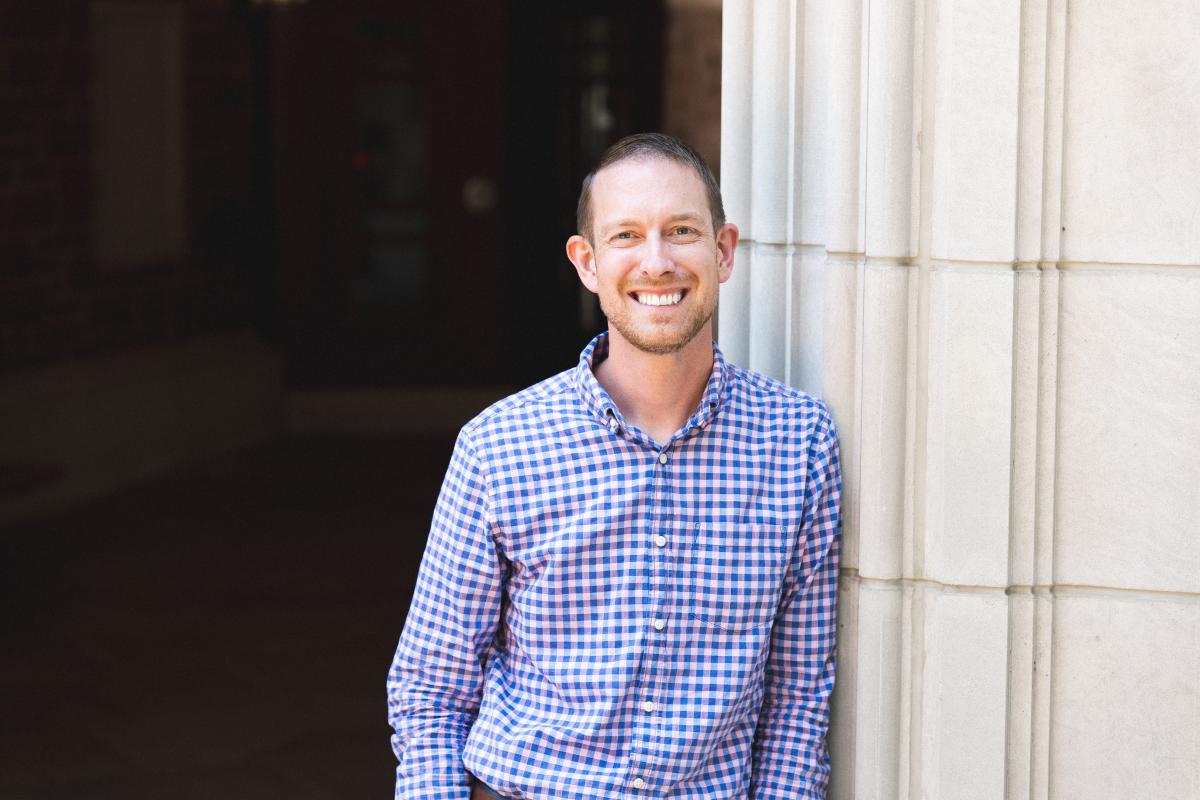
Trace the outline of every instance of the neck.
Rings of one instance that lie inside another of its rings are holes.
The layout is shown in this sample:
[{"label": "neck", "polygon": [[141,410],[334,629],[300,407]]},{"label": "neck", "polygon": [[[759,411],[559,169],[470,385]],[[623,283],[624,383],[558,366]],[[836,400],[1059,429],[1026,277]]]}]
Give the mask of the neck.
[{"label": "neck", "polygon": [[643,430],[656,442],[665,443],[682,426],[695,410],[711,375],[713,364],[711,322],[679,351],[667,354],[652,354],[638,349],[610,328],[608,357],[594,368],[596,379],[618,406],[625,421]]}]

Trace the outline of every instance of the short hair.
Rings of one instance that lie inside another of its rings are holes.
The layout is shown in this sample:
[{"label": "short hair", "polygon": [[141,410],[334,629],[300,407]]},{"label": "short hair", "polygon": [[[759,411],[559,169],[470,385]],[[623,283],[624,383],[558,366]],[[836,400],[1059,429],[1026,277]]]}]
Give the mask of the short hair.
[{"label": "short hair", "polygon": [[706,161],[694,148],[676,137],[656,132],[634,134],[623,138],[605,150],[594,167],[583,180],[577,207],[576,218],[577,232],[592,242],[591,205],[591,187],[596,175],[607,166],[626,160],[644,158],[663,158],[691,168],[701,179],[705,186],[713,228],[713,235],[725,224],[725,215],[719,185]]}]

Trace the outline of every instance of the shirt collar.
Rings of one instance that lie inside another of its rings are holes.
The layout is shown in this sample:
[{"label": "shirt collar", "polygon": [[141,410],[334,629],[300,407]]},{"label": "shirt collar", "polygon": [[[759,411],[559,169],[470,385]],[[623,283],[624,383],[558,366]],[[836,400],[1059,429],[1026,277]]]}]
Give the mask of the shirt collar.
[{"label": "shirt collar", "polygon": [[[608,333],[602,332],[589,342],[581,353],[574,377],[574,386],[585,407],[614,432],[626,428],[621,413],[612,399],[595,378],[594,367],[607,357],[609,348]],[[713,341],[713,367],[704,392],[697,408],[674,439],[686,435],[693,427],[703,427],[720,410],[726,396],[728,369],[720,347]]]}]

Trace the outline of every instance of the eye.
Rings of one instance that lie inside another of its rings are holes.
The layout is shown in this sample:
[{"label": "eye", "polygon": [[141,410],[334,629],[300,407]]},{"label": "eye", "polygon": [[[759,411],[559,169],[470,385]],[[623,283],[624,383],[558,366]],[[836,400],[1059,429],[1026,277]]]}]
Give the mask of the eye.
[{"label": "eye", "polygon": [[693,227],[685,225],[680,225],[671,229],[671,235],[678,239],[693,239],[699,236],[699,231]]}]

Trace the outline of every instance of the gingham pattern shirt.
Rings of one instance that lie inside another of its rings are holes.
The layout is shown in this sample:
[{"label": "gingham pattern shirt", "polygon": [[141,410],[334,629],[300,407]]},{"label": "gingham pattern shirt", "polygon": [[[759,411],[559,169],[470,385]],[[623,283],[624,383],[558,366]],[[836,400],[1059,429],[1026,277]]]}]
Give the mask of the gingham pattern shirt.
[{"label": "gingham pattern shirt", "polygon": [[472,773],[506,797],[548,800],[611,798],[824,798],[829,766],[825,741],[835,666],[835,607],[839,544],[840,481],[836,433],[824,404],[795,389],[726,363],[714,344],[714,366],[699,407],[669,442],[657,443],[626,421],[591,371],[608,350],[603,333],[584,350],[578,366],[497,403],[462,428],[444,481],[410,611],[387,682],[399,798],[468,800]]}]

